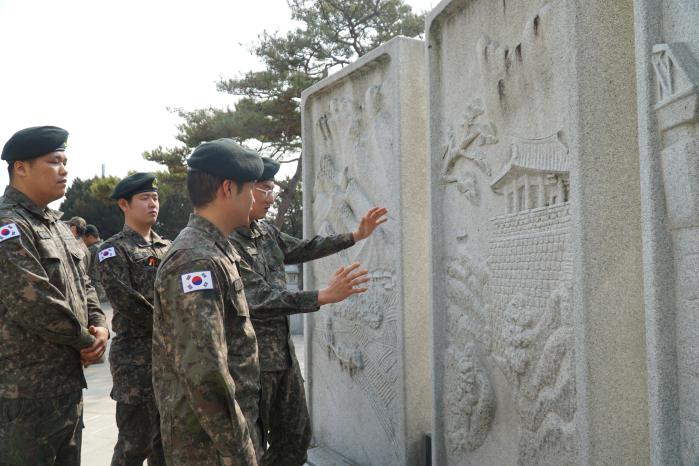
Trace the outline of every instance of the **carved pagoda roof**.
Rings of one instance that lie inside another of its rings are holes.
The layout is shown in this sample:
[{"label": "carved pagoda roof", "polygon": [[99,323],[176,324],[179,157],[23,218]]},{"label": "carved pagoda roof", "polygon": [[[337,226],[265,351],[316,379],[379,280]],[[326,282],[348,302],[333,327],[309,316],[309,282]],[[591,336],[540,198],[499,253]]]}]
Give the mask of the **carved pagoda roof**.
[{"label": "carved pagoda roof", "polygon": [[569,166],[568,149],[559,139],[557,134],[546,138],[538,139],[516,139],[511,145],[511,156],[509,161],[498,174],[491,183],[491,187],[496,190],[508,182],[512,176],[517,176],[524,173],[537,173],[560,174],[569,173]]}]

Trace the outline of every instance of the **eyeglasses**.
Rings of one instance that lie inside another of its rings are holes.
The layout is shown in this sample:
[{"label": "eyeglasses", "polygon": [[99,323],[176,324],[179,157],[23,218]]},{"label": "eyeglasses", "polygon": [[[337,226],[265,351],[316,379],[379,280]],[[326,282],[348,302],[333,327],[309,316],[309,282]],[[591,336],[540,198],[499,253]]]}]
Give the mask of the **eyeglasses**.
[{"label": "eyeglasses", "polygon": [[274,200],[278,195],[278,193],[276,189],[265,189],[257,187],[255,187],[255,189],[265,194],[265,197],[271,200]]}]

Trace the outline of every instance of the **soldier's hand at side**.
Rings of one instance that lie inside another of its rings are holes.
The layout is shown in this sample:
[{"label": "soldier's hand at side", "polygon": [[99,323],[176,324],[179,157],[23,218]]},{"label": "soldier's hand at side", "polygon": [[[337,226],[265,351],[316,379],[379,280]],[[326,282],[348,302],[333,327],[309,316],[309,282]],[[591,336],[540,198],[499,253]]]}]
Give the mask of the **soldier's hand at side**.
[{"label": "soldier's hand at side", "polygon": [[366,292],[368,288],[359,286],[369,282],[368,269],[359,270],[360,264],[356,263],[346,267],[342,267],[335,272],[327,287],[319,291],[318,298],[318,304],[321,305],[340,302],[352,295]]},{"label": "soldier's hand at side", "polygon": [[109,334],[108,328],[100,327],[90,326],[89,331],[95,338],[94,343],[89,347],[85,348],[80,351],[82,364],[86,367],[99,361],[99,360],[105,352]]},{"label": "soldier's hand at side", "polygon": [[365,239],[371,235],[379,226],[387,221],[386,215],[388,214],[388,210],[386,208],[376,207],[369,210],[369,212],[362,218],[358,227],[357,231],[353,233],[353,236],[355,243]]}]

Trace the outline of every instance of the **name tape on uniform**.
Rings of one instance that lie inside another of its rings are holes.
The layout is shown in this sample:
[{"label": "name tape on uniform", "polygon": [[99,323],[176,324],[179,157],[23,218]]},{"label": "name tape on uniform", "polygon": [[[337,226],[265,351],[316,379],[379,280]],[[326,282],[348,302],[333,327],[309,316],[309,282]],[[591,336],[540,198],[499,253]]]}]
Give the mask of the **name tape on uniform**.
[{"label": "name tape on uniform", "polygon": [[16,237],[20,237],[20,233],[19,229],[15,223],[11,223],[6,225],[0,226],[0,242]]},{"label": "name tape on uniform", "polygon": [[110,247],[103,250],[99,253],[99,261],[102,262],[105,260],[109,258],[116,257],[116,252],[114,247]]},{"label": "name tape on uniform", "polygon": [[197,272],[194,272],[181,275],[182,284],[184,293],[187,293],[200,290],[213,289],[213,284],[210,271],[201,271]]}]

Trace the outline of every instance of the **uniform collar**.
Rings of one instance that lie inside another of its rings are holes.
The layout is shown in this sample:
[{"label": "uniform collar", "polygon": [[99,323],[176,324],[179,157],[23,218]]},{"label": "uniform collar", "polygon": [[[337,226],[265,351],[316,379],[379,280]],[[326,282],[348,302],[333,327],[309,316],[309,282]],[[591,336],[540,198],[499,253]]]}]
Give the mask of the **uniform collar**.
[{"label": "uniform collar", "polygon": [[236,229],[236,232],[248,239],[255,239],[264,236],[267,231],[267,227],[263,221],[254,220],[249,226],[240,227]]},{"label": "uniform collar", "polygon": [[239,260],[239,256],[235,251],[233,247],[228,240],[216,226],[208,220],[194,213],[191,213],[187,226],[200,231],[211,240],[225,252],[236,260]]},{"label": "uniform collar", "polygon": [[149,242],[137,232],[126,224],[124,224],[123,230],[122,230],[125,236],[131,238],[138,246],[145,247],[153,245],[165,245],[161,238],[155,231],[151,230],[151,236],[152,242]]},{"label": "uniform collar", "polygon": [[12,186],[7,185],[3,198],[6,202],[8,201],[11,203],[19,205],[32,214],[42,219],[50,221],[57,221],[62,217],[63,213],[59,211],[51,209],[47,207],[42,209],[38,206],[27,196],[22,192]]}]

